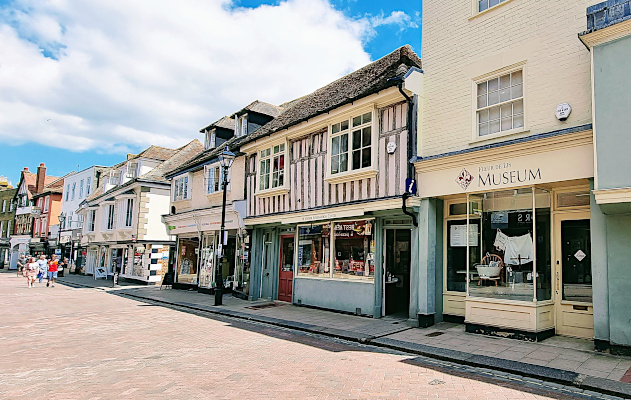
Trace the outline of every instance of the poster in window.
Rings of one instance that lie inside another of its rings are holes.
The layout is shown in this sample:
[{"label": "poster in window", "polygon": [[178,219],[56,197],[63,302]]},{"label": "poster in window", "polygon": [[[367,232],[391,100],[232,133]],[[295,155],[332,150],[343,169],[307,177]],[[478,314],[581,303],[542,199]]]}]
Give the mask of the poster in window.
[{"label": "poster in window", "polygon": [[[450,247],[466,247],[467,225],[452,225],[450,231]],[[479,225],[477,224],[469,224],[469,246],[473,247],[478,246],[478,235],[479,231],[478,229]]]}]

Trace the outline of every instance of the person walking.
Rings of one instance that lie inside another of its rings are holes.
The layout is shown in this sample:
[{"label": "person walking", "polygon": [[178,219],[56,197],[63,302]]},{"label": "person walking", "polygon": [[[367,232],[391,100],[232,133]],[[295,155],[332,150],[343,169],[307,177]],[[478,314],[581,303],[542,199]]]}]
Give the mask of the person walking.
[{"label": "person walking", "polygon": [[39,272],[37,275],[37,277],[39,281],[39,283],[42,283],[43,279],[46,275],[48,268],[47,269],[48,263],[48,259],[47,261],[45,255],[41,254],[37,262],[39,266]]},{"label": "person walking", "polygon": [[48,287],[52,282],[52,287],[54,287],[58,272],[58,264],[57,257],[55,256],[54,255],[50,262],[49,260],[48,267],[48,281],[46,286]]},{"label": "person walking", "polygon": [[29,260],[23,255],[21,255],[17,261],[17,274],[18,278],[22,273],[23,276],[23,268],[28,264]]},{"label": "person walking", "polygon": [[26,264],[23,268],[23,274],[27,279],[27,283],[29,288],[32,288],[39,270],[39,266],[35,258],[31,257],[28,264]]}]

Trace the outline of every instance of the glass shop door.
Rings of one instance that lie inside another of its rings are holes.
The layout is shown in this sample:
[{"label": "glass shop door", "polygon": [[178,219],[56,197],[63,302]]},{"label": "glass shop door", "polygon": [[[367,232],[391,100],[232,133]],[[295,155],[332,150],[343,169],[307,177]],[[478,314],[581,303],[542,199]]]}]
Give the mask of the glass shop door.
[{"label": "glass shop door", "polygon": [[556,334],[584,338],[593,338],[592,276],[591,259],[590,212],[559,213],[555,217],[555,243],[556,256],[554,280],[556,312]]},{"label": "glass shop door", "polygon": [[385,257],[384,280],[384,315],[400,317],[407,319],[409,312],[410,288],[411,244],[411,229],[385,229]]}]

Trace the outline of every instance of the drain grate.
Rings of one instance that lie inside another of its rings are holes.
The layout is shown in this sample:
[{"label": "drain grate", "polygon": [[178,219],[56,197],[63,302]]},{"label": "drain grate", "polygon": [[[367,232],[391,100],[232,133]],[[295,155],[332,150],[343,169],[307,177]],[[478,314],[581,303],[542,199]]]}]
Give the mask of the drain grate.
[{"label": "drain grate", "polygon": [[272,303],[267,303],[255,305],[245,307],[243,308],[257,310],[263,309],[276,307],[283,306],[283,304],[281,304],[270,302]]},{"label": "drain grate", "polygon": [[436,337],[444,334],[444,332],[438,331],[434,332],[433,332],[426,335],[428,337]]}]

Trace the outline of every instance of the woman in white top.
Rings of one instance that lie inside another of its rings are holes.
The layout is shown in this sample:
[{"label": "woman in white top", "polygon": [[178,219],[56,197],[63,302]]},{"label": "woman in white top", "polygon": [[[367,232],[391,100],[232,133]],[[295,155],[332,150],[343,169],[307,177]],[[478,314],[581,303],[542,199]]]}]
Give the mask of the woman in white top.
[{"label": "woman in white top", "polygon": [[24,275],[27,279],[28,286],[29,288],[33,287],[33,283],[35,282],[39,269],[39,265],[36,261],[35,258],[31,258],[28,263],[24,268],[25,272]]}]

